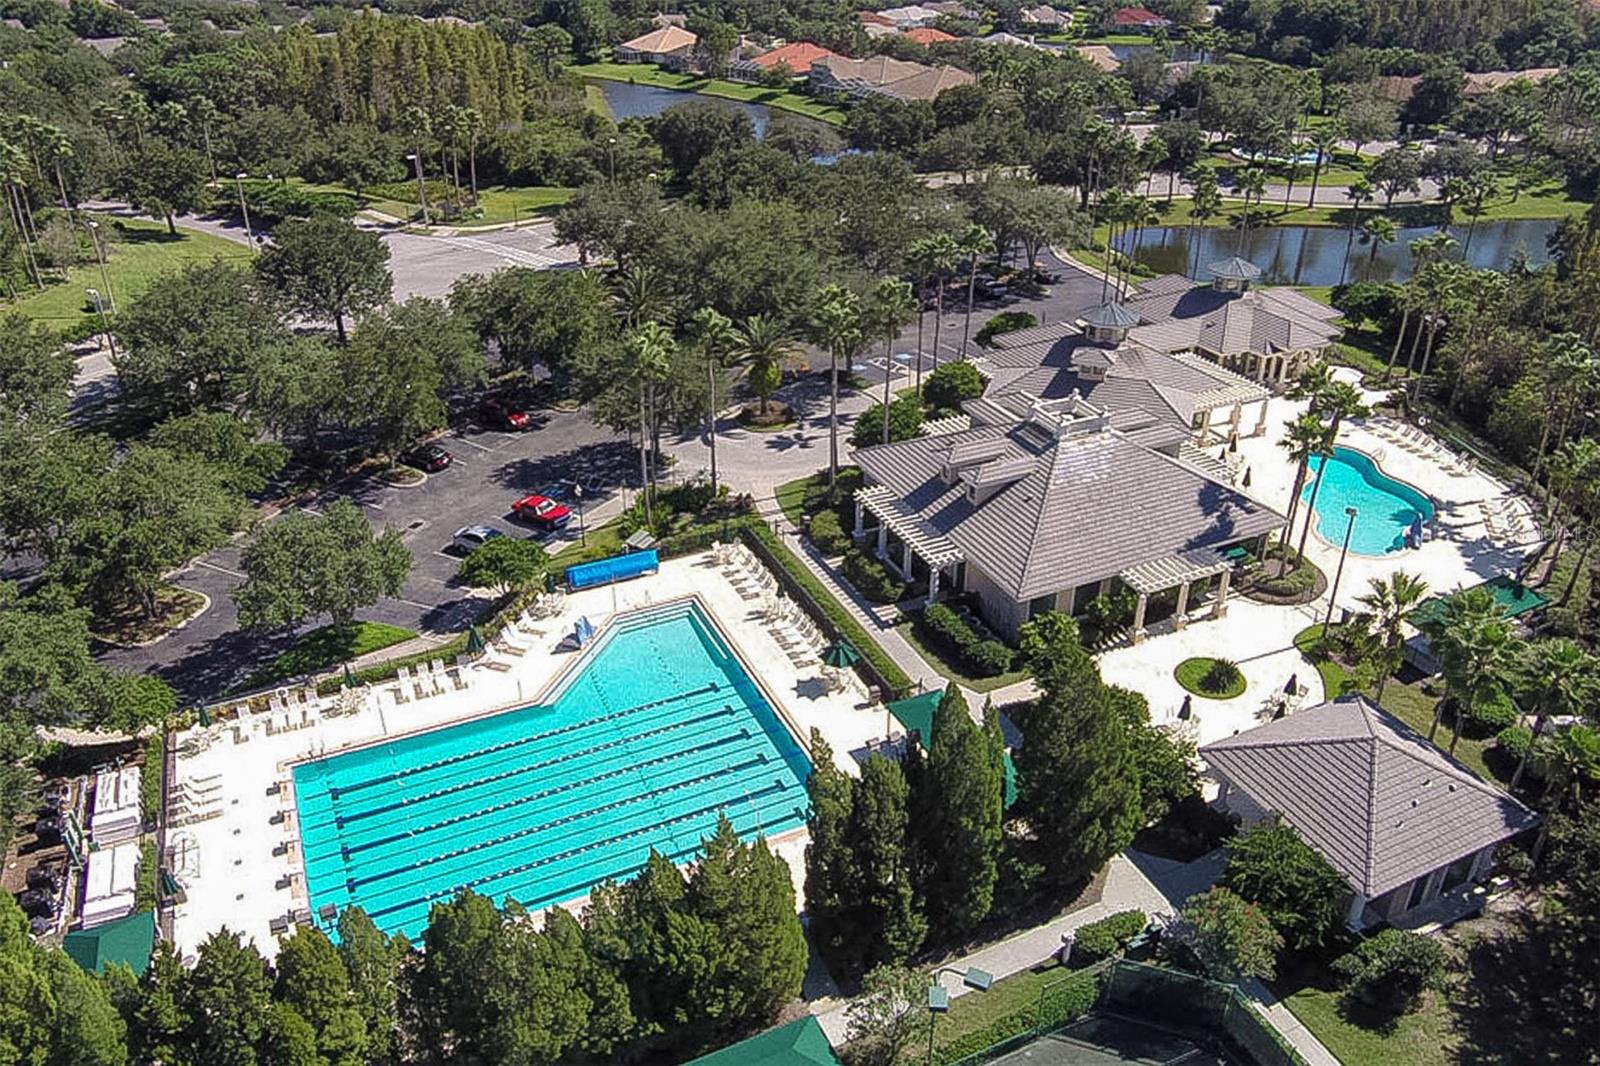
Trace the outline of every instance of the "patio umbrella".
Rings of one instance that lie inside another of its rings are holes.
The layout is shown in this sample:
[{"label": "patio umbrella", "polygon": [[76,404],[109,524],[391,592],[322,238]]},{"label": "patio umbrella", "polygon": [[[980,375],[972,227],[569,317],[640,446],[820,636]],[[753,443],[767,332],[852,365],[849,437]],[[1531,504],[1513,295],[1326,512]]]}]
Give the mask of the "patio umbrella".
[{"label": "patio umbrella", "polygon": [[823,664],[836,669],[848,669],[861,659],[861,653],[848,642],[843,640],[836,640],[828,646],[823,655]]},{"label": "patio umbrella", "polygon": [[469,654],[478,654],[483,652],[485,648],[485,644],[480,631],[476,625],[472,625],[469,629],[467,640],[466,651]]},{"label": "patio umbrella", "polygon": [[1292,674],[1285,686],[1284,693],[1291,696],[1295,695],[1298,690],[1298,674]]},{"label": "patio umbrella", "polygon": [[1242,481],[1242,486],[1248,488],[1251,484],[1251,468],[1246,468]]},{"label": "patio umbrella", "polygon": [[1273,719],[1274,721],[1282,719],[1287,714],[1287,704],[1280,704],[1273,715]]},{"label": "patio umbrella", "polygon": [[352,689],[358,687],[358,682],[349,664],[345,663],[343,670],[343,684],[345,688]]},{"label": "patio umbrella", "polygon": [[1237,431],[1230,433],[1229,444],[1229,451],[1237,454],[1239,442],[1239,435]]},{"label": "patio umbrella", "polygon": [[1190,720],[1192,716],[1192,695],[1186,695],[1178,713],[1179,720],[1186,721]]},{"label": "patio umbrella", "polygon": [[208,707],[203,704],[198,707],[198,718],[199,724],[203,727],[209,727],[212,723],[212,719]]}]

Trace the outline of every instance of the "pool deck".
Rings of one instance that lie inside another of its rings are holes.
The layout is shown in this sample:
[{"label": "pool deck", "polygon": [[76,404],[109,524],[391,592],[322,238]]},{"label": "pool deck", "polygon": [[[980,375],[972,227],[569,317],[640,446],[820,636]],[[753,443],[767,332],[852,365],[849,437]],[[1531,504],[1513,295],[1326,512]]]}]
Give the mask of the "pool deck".
[{"label": "pool deck", "polygon": [[[581,655],[555,649],[584,615],[602,632],[613,616],[689,597],[696,597],[804,750],[812,727],[821,731],[841,768],[859,773],[858,757],[885,737],[887,714],[866,702],[865,690],[852,674],[847,689],[830,688],[821,666],[796,666],[764,617],[764,600],[738,587],[708,553],[664,562],[656,575],[566,595],[558,614],[533,622],[516,638],[527,650],[494,645],[482,659],[450,672],[439,693],[398,700],[399,682],[374,685],[350,695],[290,704],[290,711],[248,715],[182,731],[176,738],[179,753],[168,795],[170,863],[188,898],[173,911],[173,931],[181,956],[192,956],[206,936],[224,927],[242,934],[270,959],[277,953],[272,922],[309,907],[300,861],[291,767],[296,763],[391,738],[540,702]],[[792,867],[798,897],[803,884],[804,827],[768,842]],[[287,712],[297,728],[268,727]]]}]

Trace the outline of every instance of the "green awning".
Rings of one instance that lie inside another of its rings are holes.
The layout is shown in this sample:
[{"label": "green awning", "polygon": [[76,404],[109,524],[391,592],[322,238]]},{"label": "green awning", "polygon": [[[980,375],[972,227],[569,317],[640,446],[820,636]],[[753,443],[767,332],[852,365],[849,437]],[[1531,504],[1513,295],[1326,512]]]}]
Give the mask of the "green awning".
[{"label": "green awning", "polygon": [[808,1015],[796,1021],[773,1029],[691,1061],[702,1066],[839,1066],[839,1061],[815,1016]]},{"label": "green awning", "polygon": [[[919,743],[923,742],[922,738],[930,736],[933,716],[944,695],[943,691],[935,689],[924,693],[888,704],[887,709],[901,724],[908,734],[916,737]],[[1016,772],[1011,755],[1007,753],[1004,758],[1005,784],[1004,806],[1008,809],[1014,804],[1017,795]]]},{"label": "green awning", "polygon": [[155,931],[155,916],[153,911],[145,911],[88,929],[69,932],[64,938],[63,949],[87,972],[102,973],[107,965],[118,963],[127,964],[136,976],[142,976],[147,969],[153,948]]},{"label": "green awning", "polygon": [[[1488,590],[1509,618],[1516,618],[1522,615],[1545,607],[1550,601],[1549,597],[1507,575],[1501,575],[1482,583],[1480,587]],[[1416,608],[1407,619],[1412,624],[1420,628],[1439,617],[1444,608],[1444,602],[1449,595],[1431,597]]]},{"label": "green awning", "polygon": [[466,648],[467,654],[478,654],[484,651],[485,643],[481,633],[476,625],[469,626]]}]

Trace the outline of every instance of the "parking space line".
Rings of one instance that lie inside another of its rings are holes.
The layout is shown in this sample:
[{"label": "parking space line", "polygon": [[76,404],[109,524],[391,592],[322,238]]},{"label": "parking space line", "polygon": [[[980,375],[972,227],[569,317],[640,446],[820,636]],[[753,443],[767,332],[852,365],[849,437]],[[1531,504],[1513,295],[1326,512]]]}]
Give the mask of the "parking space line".
[{"label": "parking space line", "polygon": [[242,572],[223,567],[203,560],[195,560],[194,565],[207,568],[236,578],[244,579],[247,576]]},{"label": "parking space line", "polygon": [[487,453],[495,450],[464,437],[456,437],[459,442],[478,449]]}]

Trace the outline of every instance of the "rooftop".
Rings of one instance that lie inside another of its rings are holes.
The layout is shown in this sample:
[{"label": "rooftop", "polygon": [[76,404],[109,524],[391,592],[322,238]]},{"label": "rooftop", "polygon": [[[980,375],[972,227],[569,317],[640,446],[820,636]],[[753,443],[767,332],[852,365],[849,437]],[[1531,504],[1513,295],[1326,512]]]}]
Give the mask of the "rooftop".
[{"label": "rooftop", "polygon": [[[1257,288],[1246,292],[1223,292],[1179,275],[1165,275],[1141,284],[1125,302],[1145,323],[1132,331],[1131,339],[1147,347],[1167,352],[1201,349],[1223,355],[1251,352],[1262,354],[1325,347],[1338,338],[1343,330],[1333,322],[1340,314],[1291,289],[1280,287]],[[1217,265],[1228,271],[1253,266],[1241,260],[1242,268],[1229,261]]]},{"label": "rooftop", "polygon": [[934,66],[895,59],[882,55],[861,59],[833,56],[814,62],[812,69],[822,68],[837,81],[858,83],[864,87],[904,99],[915,100],[931,100],[947,88],[975,83],[976,79],[971,73],[949,65]]},{"label": "rooftop", "polygon": [[920,27],[909,30],[902,34],[904,38],[926,47],[939,43],[953,41],[957,39],[954,35],[931,27]]},{"label": "rooftop", "polygon": [[771,69],[781,65],[787,66],[792,71],[802,74],[808,71],[814,62],[835,55],[830,50],[809,42],[799,41],[790,43],[758,56],[753,57],[748,61],[763,70]]},{"label": "rooftop", "polygon": [[1350,884],[1371,899],[1535,825],[1537,816],[1513,798],[1482,779],[1362,695],[1335,699],[1202,747],[1199,754],[1215,770],[1265,808],[1280,813]]},{"label": "rooftop", "polygon": [[698,40],[698,36],[680,26],[668,24],[618,46],[623,49],[644,53],[663,54],[694,46]]},{"label": "rooftop", "polygon": [[691,1066],[838,1066],[839,1062],[820,1024],[814,1015],[806,1015],[798,1020],[769,1030],[691,1061]]}]

